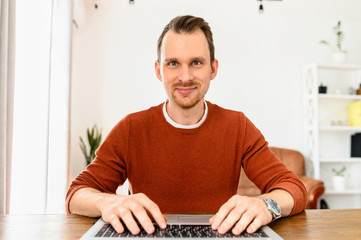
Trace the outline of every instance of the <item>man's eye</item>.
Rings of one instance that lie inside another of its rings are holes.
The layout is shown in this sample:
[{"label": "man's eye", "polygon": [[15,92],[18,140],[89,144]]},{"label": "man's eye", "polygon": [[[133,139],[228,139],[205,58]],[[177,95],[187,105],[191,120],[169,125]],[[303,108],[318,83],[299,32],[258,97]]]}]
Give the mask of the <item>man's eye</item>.
[{"label": "man's eye", "polygon": [[174,62],[170,62],[169,65],[172,66],[177,66],[177,63],[173,61]]},{"label": "man's eye", "polygon": [[194,61],[193,64],[194,65],[196,66],[201,65],[201,62],[199,61]]}]

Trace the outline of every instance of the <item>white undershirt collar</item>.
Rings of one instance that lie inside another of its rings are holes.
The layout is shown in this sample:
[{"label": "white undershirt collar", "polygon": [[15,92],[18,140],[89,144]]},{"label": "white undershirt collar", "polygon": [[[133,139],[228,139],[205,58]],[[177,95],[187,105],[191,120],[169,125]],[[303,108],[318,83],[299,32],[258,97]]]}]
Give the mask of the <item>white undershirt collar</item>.
[{"label": "white undershirt collar", "polygon": [[198,127],[204,122],[206,118],[208,113],[208,108],[207,103],[208,102],[204,101],[205,109],[204,114],[202,118],[198,123],[191,125],[184,125],[177,123],[171,119],[167,112],[166,107],[166,103],[167,105],[168,99],[163,105],[163,112],[164,116],[166,119],[168,123],[169,123],[173,126],[177,128],[186,129],[193,129]]}]

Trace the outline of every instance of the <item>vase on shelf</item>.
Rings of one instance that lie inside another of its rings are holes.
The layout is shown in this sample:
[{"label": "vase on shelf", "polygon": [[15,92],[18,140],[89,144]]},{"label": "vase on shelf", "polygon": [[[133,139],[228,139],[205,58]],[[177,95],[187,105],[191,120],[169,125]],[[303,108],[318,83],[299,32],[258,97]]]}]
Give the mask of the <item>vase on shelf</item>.
[{"label": "vase on shelf", "polygon": [[333,52],[332,57],[333,62],[337,64],[342,64],[346,63],[347,57],[347,51],[341,50],[337,50]]},{"label": "vase on shelf", "polygon": [[333,184],[334,188],[336,191],[340,191],[345,190],[345,177],[341,176],[333,176]]}]

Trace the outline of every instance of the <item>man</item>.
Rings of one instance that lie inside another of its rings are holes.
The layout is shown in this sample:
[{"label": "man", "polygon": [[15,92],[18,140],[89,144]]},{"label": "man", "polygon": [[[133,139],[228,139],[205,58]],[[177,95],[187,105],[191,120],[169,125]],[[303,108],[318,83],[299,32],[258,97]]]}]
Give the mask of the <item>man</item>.
[{"label": "man", "polygon": [[[156,76],[163,84],[169,98],[165,103],[140,112],[131,114],[122,119],[111,131],[96,153],[97,157],[73,182],[68,192],[66,202],[68,212],[94,217],[101,216],[107,222],[111,223],[116,231],[123,232],[124,228],[120,219],[134,235],[140,232],[136,219],[148,233],[154,232],[153,220],[162,228],[166,228],[166,220],[162,213],[217,213],[209,220],[212,228],[222,234],[230,230],[236,235],[245,230],[250,233],[282,216],[292,215],[301,212],[305,207],[307,199],[305,188],[298,178],[283,165],[268,148],[268,144],[258,129],[247,119],[243,113],[224,109],[203,99],[211,82],[216,77],[218,68],[218,60],[214,58],[214,46],[210,27],[203,19],[191,16],[180,16],[173,19],[165,28],[158,41],[158,59],[155,63]],[[236,195],[241,165],[250,179],[261,189],[263,198]],[[128,178],[132,195],[122,196],[114,194],[118,186],[123,184]]]}]

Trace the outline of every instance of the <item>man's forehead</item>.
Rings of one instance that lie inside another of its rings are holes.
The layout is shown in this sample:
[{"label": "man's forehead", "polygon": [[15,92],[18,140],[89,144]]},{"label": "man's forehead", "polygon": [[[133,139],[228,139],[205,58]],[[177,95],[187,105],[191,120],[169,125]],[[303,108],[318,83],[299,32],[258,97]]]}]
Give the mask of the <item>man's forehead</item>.
[{"label": "man's forehead", "polygon": [[179,33],[176,32],[171,29],[164,35],[164,37],[162,43],[162,47],[168,41],[177,39],[177,40],[181,38],[194,37],[204,38],[204,40],[206,40],[206,36],[205,35],[201,29],[196,29],[195,31],[191,32],[183,32],[183,31]]},{"label": "man's forehead", "polygon": [[197,30],[191,33],[177,33],[172,30],[169,30],[164,37],[161,48],[161,54],[163,59],[177,58],[178,57],[172,54],[180,54],[182,55],[187,53],[188,57],[195,58],[199,57],[202,58],[208,57],[209,53],[208,43],[205,35],[199,28]]}]

